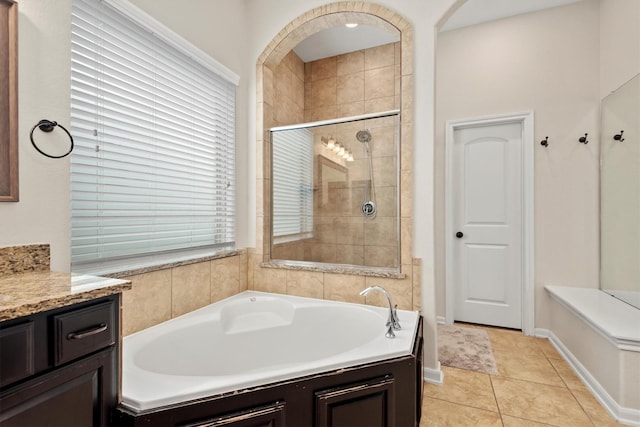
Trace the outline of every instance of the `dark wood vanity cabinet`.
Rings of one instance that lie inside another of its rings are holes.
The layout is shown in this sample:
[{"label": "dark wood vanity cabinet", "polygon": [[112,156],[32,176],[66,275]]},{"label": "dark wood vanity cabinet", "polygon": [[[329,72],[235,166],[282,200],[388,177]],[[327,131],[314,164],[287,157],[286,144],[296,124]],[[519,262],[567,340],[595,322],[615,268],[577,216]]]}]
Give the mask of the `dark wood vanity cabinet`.
[{"label": "dark wood vanity cabinet", "polygon": [[118,294],[62,308],[7,321],[0,324],[0,426],[107,426],[117,402],[118,386],[118,357],[119,325],[118,318],[120,298]]}]

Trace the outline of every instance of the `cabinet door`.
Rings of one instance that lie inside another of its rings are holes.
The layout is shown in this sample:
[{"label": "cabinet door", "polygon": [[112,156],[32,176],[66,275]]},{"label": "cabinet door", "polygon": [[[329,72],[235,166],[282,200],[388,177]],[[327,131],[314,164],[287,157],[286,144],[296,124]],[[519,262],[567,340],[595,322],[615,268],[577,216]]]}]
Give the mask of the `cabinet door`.
[{"label": "cabinet door", "polygon": [[85,359],[61,368],[9,389],[0,394],[0,427],[26,427],[30,426],[45,427],[50,426],[79,427],[105,426],[108,422],[110,411],[116,403],[116,392],[112,377],[115,360],[113,347]]},{"label": "cabinet door", "polygon": [[394,423],[394,378],[390,376],[386,377],[316,392],[316,427],[358,426],[377,427],[392,427]]},{"label": "cabinet door", "polygon": [[250,409],[248,410],[222,416],[207,420],[182,425],[182,427],[285,427],[285,404],[280,402],[276,402],[272,404]]}]

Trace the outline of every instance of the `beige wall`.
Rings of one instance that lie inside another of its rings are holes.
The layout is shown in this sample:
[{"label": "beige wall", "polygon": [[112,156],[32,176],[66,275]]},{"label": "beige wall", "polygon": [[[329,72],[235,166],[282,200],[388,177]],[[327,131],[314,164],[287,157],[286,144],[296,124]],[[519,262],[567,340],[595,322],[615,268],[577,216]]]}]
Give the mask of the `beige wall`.
[{"label": "beige wall", "polygon": [[[436,65],[436,254],[437,312],[439,316],[445,316],[444,227],[444,168],[445,120],[470,118],[514,112],[534,111],[535,188],[534,237],[535,251],[536,327],[544,327],[547,314],[543,287],[546,283],[598,288],[598,170],[599,148],[598,134],[599,84],[599,5],[597,0],[586,0],[569,5],[438,34]],[[577,139],[589,132],[589,145],[580,144]],[[549,147],[545,148],[538,143],[549,135]]]},{"label": "beige wall", "polygon": [[636,0],[600,0],[600,24],[599,28],[600,40],[600,97],[603,98],[640,72],[640,19],[640,2]]}]

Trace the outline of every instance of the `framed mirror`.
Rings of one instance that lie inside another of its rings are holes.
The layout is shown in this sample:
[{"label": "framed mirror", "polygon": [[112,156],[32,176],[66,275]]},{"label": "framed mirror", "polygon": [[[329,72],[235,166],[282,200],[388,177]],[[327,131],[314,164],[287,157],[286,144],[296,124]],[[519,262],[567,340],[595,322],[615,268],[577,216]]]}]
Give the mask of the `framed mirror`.
[{"label": "framed mirror", "polygon": [[14,0],[0,0],[0,202],[13,202],[18,201],[18,87],[17,79],[18,67],[18,44],[17,40],[18,34],[17,25],[18,21],[17,4]]}]

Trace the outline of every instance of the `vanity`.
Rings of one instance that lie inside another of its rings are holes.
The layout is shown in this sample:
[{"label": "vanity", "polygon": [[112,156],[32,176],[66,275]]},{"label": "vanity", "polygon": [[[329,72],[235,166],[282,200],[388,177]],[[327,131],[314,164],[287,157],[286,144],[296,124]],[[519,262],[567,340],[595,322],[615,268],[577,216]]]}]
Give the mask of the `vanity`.
[{"label": "vanity", "polygon": [[118,401],[119,387],[120,321],[121,292],[131,288],[130,281],[45,271],[32,271],[0,276],[0,426],[34,426],[45,425],[84,426],[109,426],[112,412]]}]

